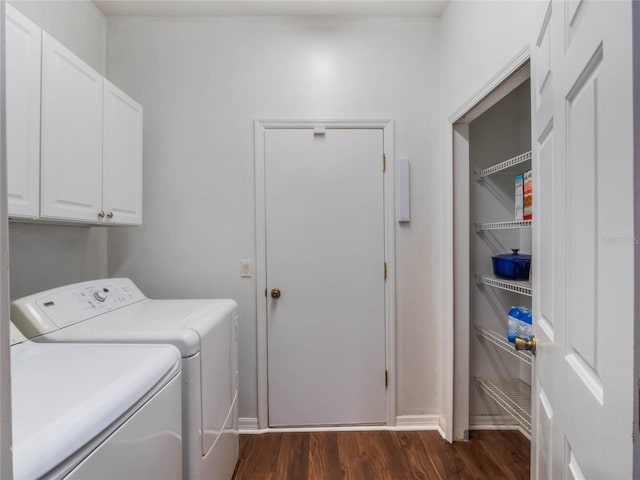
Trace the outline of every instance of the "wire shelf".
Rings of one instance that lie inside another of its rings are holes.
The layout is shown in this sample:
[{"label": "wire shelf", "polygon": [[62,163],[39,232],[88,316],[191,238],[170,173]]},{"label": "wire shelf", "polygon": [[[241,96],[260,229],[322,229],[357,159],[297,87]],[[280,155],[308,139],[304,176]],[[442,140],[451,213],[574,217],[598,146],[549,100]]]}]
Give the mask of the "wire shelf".
[{"label": "wire shelf", "polygon": [[505,280],[490,276],[478,274],[476,276],[476,280],[479,285],[485,285],[504,290],[521,294],[527,296],[532,296],[532,287],[530,282],[524,281]]},{"label": "wire shelf", "polygon": [[475,223],[476,231],[479,233],[483,231],[496,230],[514,229],[523,228],[529,228],[533,225],[531,220],[517,220],[515,221],[498,222],[488,223]]},{"label": "wire shelf", "polygon": [[525,431],[529,436],[531,433],[531,387],[520,380],[489,380],[478,376],[476,379],[479,387],[514,419]]},{"label": "wire shelf", "polygon": [[487,168],[482,170],[477,173],[477,180],[481,180],[485,177],[506,169],[532,159],[532,151],[527,152],[522,154]]},{"label": "wire shelf", "polygon": [[504,336],[492,330],[479,325],[476,325],[476,334],[480,337],[490,342],[505,351],[520,359],[520,360],[529,365],[533,365],[533,355],[527,351],[520,351],[516,350],[514,344],[508,341]]}]

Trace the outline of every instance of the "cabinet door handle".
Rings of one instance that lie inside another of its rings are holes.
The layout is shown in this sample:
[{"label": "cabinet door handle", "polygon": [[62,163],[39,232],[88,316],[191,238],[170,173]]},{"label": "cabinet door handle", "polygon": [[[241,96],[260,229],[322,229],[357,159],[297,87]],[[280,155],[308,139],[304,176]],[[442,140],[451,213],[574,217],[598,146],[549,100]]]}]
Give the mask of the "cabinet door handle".
[{"label": "cabinet door handle", "polygon": [[113,218],[114,215],[113,212],[110,212],[105,216],[110,219]]},{"label": "cabinet door handle", "polygon": [[105,216],[105,212],[101,210],[101,211],[97,213],[99,214],[97,214],[99,218],[104,218]]}]

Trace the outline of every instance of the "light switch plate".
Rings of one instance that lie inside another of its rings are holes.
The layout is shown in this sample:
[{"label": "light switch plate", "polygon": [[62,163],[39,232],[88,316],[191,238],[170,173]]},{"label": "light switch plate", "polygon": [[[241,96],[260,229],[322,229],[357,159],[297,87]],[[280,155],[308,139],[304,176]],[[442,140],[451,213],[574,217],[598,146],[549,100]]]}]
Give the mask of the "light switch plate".
[{"label": "light switch plate", "polygon": [[252,276],[252,264],[251,260],[247,259],[242,259],[241,262],[241,277],[244,278],[251,278]]}]

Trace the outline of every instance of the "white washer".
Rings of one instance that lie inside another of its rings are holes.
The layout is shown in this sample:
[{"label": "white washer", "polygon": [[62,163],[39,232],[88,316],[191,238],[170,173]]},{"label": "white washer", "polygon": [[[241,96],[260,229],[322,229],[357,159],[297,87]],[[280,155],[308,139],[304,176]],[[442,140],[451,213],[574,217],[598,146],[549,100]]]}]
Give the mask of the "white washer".
[{"label": "white washer", "polygon": [[182,358],[182,385],[183,477],[188,480],[231,480],[239,454],[237,410],[237,303],[232,300],[148,300],[130,279],[116,278],[79,283],[35,294],[13,302],[11,309],[12,319],[21,332],[36,342],[127,343],[153,343],[172,344],[180,350]]},{"label": "white washer", "polygon": [[182,475],[180,354],[172,345],[136,345],[40,344],[28,341],[11,324],[12,422],[14,480],[42,478],[75,480],[86,479],[97,480],[159,478],[174,480]]}]

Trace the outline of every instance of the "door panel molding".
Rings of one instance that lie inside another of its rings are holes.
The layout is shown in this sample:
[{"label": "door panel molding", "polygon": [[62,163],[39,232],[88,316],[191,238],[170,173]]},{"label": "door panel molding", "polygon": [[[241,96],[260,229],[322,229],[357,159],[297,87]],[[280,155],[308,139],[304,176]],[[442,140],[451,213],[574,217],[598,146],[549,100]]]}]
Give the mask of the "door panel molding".
[{"label": "door panel molding", "polygon": [[385,258],[388,267],[385,288],[385,358],[389,379],[386,395],[386,426],[394,426],[396,419],[396,360],[395,293],[395,173],[394,120],[255,120],[254,125],[255,209],[256,241],[256,271],[257,342],[258,402],[258,429],[268,429],[268,376],[267,337],[266,258],[266,215],[265,192],[265,131],[271,129],[307,129],[312,128],[379,129],[383,131],[384,152],[386,156],[386,171],[384,177],[384,212]]}]

